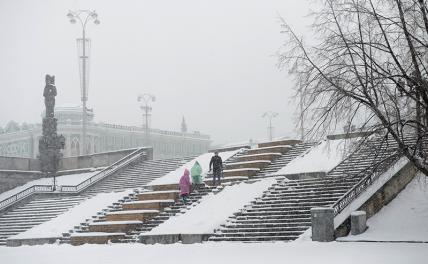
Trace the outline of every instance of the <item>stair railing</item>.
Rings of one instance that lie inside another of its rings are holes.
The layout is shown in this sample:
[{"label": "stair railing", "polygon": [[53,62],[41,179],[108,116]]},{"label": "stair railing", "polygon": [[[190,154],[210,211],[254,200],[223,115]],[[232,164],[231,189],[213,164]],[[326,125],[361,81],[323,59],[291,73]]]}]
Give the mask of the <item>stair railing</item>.
[{"label": "stair railing", "polygon": [[363,192],[384,173],[389,169],[390,165],[398,161],[401,156],[402,155],[394,154],[379,162],[380,166],[376,168],[372,173],[366,170],[359,173],[369,173],[365,176],[355,185],[333,204],[332,207],[334,210],[334,215],[336,216],[353,201]]},{"label": "stair railing", "polygon": [[99,181],[103,179],[124,168],[133,162],[137,160],[146,154],[146,148],[140,148],[131,153],[110,165],[81,183],[75,186],[69,185],[57,186],[56,190],[54,190],[53,185],[34,185],[27,188],[0,201],[0,211],[12,205],[29,196],[34,194],[47,193],[78,193]]}]

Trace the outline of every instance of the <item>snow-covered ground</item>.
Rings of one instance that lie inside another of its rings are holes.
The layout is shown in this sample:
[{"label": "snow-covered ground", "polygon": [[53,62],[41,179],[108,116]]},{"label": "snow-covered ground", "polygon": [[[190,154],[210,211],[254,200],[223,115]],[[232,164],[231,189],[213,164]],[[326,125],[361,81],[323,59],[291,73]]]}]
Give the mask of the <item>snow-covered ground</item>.
[{"label": "snow-covered ground", "polygon": [[368,219],[367,225],[370,227],[362,234],[354,236],[350,235],[339,240],[348,241],[356,241],[360,240],[369,241],[419,241],[428,242],[428,179],[423,175],[417,175],[397,197],[384,207],[375,215]]},{"label": "snow-covered ground", "polygon": [[390,264],[426,264],[428,256],[428,244],[416,243],[359,243],[355,242],[343,243],[338,242],[322,243],[311,242],[271,243],[211,243],[184,245],[182,244],[162,245],[123,244],[103,245],[85,245],[81,246],[61,245],[27,246],[15,248],[0,247],[0,263],[15,264],[74,264],[78,263],[85,264],[134,264],[139,263],[162,264],[172,263],[195,264],[216,264],[220,263],[235,264],[287,263],[298,264],[359,264],[363,263]]},{"label": "snow-covered ground", "polygon": [[87,219],[89,219],[98,212],[127,195],[130,191],[122,191],[124,192],[101,193],[77,205],[68,211],[46,222],[17,235],[11,237],[11,239],[45,238],[61,237],[63,232],[67,232]]},{"label": "snow-covered ground", "polygon": [[[56,177],[56,185],[72,185],[74,186],[79,184],[99,172],[100,171],[90,171],[92,172],[79,173],[67,175]],[[53,185],[53,179],[54,178],[51,177],[47,178],[43,178],[31,181],[23,185],[2,193],[0,195],[0,201],[9,197],[15,194],[32,186],[37,185]]]},{"label": "snow-covered ground", "polygon": [[208,234],[213,233],[214,229],[219,227],[230,216],[241,209],[246,205],[259,196],[273,184],[277,181],[274,179],[265,179],[252,183],[247,183],[243,182],[237,185],[227,186],[220,192],[216,194],[212,193],[202,198],[200,203],[183,214],[172,217],[162,224],[145,234]]},{"label": "snow-covered ground", "polygon": [[352,143],[355,139],[351,140],[347,139],[340,139],[336,140],[325,140],[316,146],[308,150],[300,156],[296,158],[289,163],[284,167],[275,173],[270,175],[280,175],[295,174],[317,172],[328,172],[336,166],[346,157],[347,151]]},{"label": "snow-covered ground", "polygon": [[[188,162],[179,168],[174,171],[170,172],[164,176],[161,177],[154,180],[147,185],[175,184],[179,182],[180,177],[182,176],[185,169],[187,169],[190,171],[195,162],[198,161],[202,169],[202,176],[205,177],[209,170],[209,164],[212,157],[215,153],[205,153]],[[232,151],[220,152],[219,155],[223,161],[225,161],[234,155],[243,150],[239,149]]]}]

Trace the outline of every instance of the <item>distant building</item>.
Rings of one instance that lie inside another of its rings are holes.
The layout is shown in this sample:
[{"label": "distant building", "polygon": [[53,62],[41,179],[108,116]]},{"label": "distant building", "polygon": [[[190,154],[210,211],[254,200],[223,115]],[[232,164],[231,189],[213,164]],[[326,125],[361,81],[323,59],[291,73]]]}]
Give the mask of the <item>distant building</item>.
[{"label": "distant building", "polygon": [[[87,142],[87,154],[146,146],[152,146],[154,150],[154,159],[194,155],[206,152],[209,148],[211,143],[210,136],[202,134],[198,132],[188,133],[186,124],[186,131],[181,126],[182,132],[171,131],[156,129],[150,129],[149,135],[146,135],[144,128],[133,126],[126,126],[114,124],[96,123],[93,120],[94,115],[92,110],[88,111]],[[11,121],[4,129],[0,129],[0,156],[6,156],[29,157],[36,158],[38,154],[38,142],[42,132],[41,124],[28,124],[24,123],[21,127],[15,122]],[[55,116],[58,120],[58,134],[62,134],[67,139],[63,153],[65,157],[74,156],[78,156],[81,152],[82,144],[82,135],[81,131],[82,127],[82,106],[60,106],[55,108]]]}]

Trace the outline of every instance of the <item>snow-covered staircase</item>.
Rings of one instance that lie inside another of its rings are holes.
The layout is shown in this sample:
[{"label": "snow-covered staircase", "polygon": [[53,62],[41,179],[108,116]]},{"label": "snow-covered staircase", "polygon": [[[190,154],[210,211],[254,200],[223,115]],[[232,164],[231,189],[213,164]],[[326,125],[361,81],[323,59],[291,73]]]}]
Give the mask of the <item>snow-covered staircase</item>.
[{"label": "snow-covered staircase", "polygon": [[51,195],[43,197],[36,197],[27,203],[17,207],[12,210],[7,212],[0,216],[0,245],[6,245],[6,239],[9,237],[25,231],[33,227],[49,220],[59,215],[85,200],[88,196],[81,195],[73,196],[56,196]]},{"label": "snow-covered staircase", "polygon": [[[244,150],[225,162],[222,182],[242,181],[255,178],[262,178],[267,176],[267,174],[277,171],[293,159],[314,145],[311,143],[302,143],[298,140],[288,139],[284,140],[261,143],[255,148],[249,149],[245,149]],[[209,174],[205,183],[212,184],[212,174]]]},{"label": "snow-covered staircase", "polygon": [[21,233],[35,226],[45,222],[67,211],[76,205],[90,197],[98,193],[124,190],[138,188],[146,184],[152,180],[167,173],[168,172],[174,170],[182,164],[192,158],[175,158],[177,159],[157,160],[149,160],[140,162],[125,169],[125,170],[95,184],[79,194],[71,195],[59,195],[53,194],[41,196],[37,195],[27,201],[20,202],[21,204],[10,210],[0,214],[0,245],[6,245],[6,239],[11,236]]},{"label": "snow-covered staircase", "polygon": [[227,223],[215,232],[215,235],[210,238],[210,241],[283,241],[294,240],[310,226],[310,208],[314,207],[331,205],[359,180],[355,179],[337,178],[330,178],[328,179],[322,179],[300,180],[289,181],[285,179],[279,182],[267,190],[261,198],[257,199],[230,218],[228,219]]},{"label": "snow-covered staircase", "polygon": [[310,211],[311,207],[331,206],[336,202],[366,175],[375,171],[380,171],[392,164],[396,155],[396,148],[393,143],[381,144],[375,139],[352,154],[323,178],[299,180],[292,180],[284,179],[273,186],[260,197],[228,219],[226,224],[220,227],[210,239],[212,241],[289,241],[295,239],[310,227]]},{"label": "snow-covered staircase", "polygon": [[280,170],[280,169],[284,167],[291,161],[302,154],[309,149],[317,144],[318,143],[312,142],[303,142],[292,146],[290,149],[281,156],[275,160],[271,162],[268,166],[263,169],[262,168],[258,174],[253,177],[256,178],[262,178],[269,177],[269,174],[274,173]]},{"label": "snow-covered staircase", "polygon": [[147,160],[128,168],[114,176],[107,179],[92,187],[85,192],[90,193],[95,193],[116,191],[120,191],[124,190],[129,189],[139,188],[145,185],[152,180],[164,175],[171,171],[173,171],[188,161],[192,159],[192,157],[187,157],[183,158],[174,158],[162,160]]},{"label": "snow-covered staircase", "polygon": [[145,190],[140,191],[135,190],[133,194],[119,201],[99,212],[91,223],[84,223],[75,229],[72,234],[68,233],[64,234],[62,241],[64,243],[70,243],[74,245],[78,245],[86,243],[93,243],[104,244],[109,241],[114,242],[137,242],[140,233],[148,231],[162,223],[172,216],[184,210],[191,204],[196,202],[204,196],[212,191],[212,187],[201,187],[196,191],[191,194],[187,205],[183,204],[179,196],[179,192],[176,190],[151,191]]}]

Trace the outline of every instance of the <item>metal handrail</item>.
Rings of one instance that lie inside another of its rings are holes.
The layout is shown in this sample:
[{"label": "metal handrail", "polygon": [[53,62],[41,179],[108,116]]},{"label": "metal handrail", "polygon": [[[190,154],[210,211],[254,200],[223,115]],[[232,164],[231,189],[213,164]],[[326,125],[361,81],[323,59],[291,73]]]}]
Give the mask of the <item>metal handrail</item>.
[{"label": "metal handrail", "polygon": [[104,178],[114,173],[128,165],[142,156],[146,154],[146,148],[140,148],[131,153],[110,165],[81,183],[75,186],[71,185],[58,186],[55,191],[52,185],[34,185],[27,188],[0,201],[0,211],[31,195],[38,193],[77,193],[85,189]]},{"label": "metal handrail", "polygon": [[[364,177],[355,185],[343,195],[331,206],[334,210],[334,216],[337,216],[340,212],[360,195],[364,191],[376,180],[384,173],[389,169],[389,166],[381,166],[372,173],[370,173]],[[382,162],[382,165],[388,164],[392,164],[398,161],[402,156],[395,154],[390,156]]]}]

